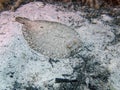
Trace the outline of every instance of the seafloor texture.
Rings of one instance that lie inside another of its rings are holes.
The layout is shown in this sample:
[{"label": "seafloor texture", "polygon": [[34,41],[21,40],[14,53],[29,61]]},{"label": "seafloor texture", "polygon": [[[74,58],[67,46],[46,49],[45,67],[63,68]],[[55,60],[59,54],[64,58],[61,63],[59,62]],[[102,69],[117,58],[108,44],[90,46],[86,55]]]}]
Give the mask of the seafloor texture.
[{"label": "seafloor texture", "polygon": [[[99,17],[94,18],[87,16],[87,13],[80,10],[76,11],[70,9],[66,9],[61,6],[57,5],[52,5],[48,4],[44,5],[39,2],[34,2],[25,5],[16,10],[15,12],[7,11],[0,13],[0,90],[119,90],[120,88],[120,32],[119,21],[115,21],[113,16],[111,17],[104,13],[98,13]],[[69,58],[63,59],[54,59],[42,54],[43,53],[38,53],[29,47],[29,46],[22,33],[22,27],[23,25],[15,21],[15,17],[25,17],[31,20],[44,20],[58,22],[66,25],[72,28],[80,35],[80,39],[82,42],[82,47],[77,50],[77,52],[72,52]],[[89,11],[88,14],[89,16]]]}]

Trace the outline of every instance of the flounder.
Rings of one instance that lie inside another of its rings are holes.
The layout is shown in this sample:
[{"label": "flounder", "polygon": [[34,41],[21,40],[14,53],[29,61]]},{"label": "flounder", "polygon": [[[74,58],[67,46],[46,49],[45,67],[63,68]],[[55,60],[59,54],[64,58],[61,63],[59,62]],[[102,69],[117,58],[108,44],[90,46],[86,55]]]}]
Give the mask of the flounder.
[{"label": "flounder", "polygon": [[23,35],[26,40],[31,48],[36,51],[42,54],[50,57],[51,58],[66,58],[70,56],[72,51],[74,51],[78,49],[80,46],[81,48],[81,42],[80,37],[77,32],[72,29],[69,27],[60,23],[56,22],[40,20],[34,20],[34,21],[27,19],[29,18],[20,17],[16,17],[16,19],[15,20],[20,23],[23,24],[23,30],[22,28]]}]

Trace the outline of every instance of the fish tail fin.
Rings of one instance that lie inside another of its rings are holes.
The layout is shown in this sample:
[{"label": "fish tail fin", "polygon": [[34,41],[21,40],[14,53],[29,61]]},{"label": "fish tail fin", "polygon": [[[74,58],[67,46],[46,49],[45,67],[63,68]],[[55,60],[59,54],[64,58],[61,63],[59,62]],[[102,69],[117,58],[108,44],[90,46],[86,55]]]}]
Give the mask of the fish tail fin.
[{"label": "fish tail fin", "polygon": [[29,21],[31,21],[27,18],[23,17],[16,17],[15,20],[16,21],[20,23],[25,24]]}]

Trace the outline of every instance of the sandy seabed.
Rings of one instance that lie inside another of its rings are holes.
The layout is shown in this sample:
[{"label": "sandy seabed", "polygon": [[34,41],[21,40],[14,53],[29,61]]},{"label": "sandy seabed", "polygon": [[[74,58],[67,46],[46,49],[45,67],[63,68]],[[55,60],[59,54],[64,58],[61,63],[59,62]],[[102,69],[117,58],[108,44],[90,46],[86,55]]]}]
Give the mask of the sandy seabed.
[{"label": "sandy seabed", "polygon": [[[73,72],[75,65],[76,67],[81,60],[82,62],[82,58],[71,57],[65,59],[53,60],[48,57],[36,52],[36,51],[32,50],[27,43],[22,34],[22,24],[19,23],[15,21],[15,17],[19,16],[22,17],[26,17],[32,20],[44,20],[58,22],[66,25],[74,29],[80,35],[80,39],[83,43],[83,47],[88,49],[83,50],[80,54],[84,56],[84,57],[88,57],[89,55],[94,56],[94,60],[101,62],[101,65],[107,68],[110,72],[110,76],[108,80],[116,90],[119,90],[120,86],[120,44],[119,39],[117,43],[113,44],[114,41],[117,37],[113,30],[116,29],[117,35],[120,35],[120,29],[119,27],[115,27],[108,25],[106,25],[102,22],[105,21],[111,22],[112,18],[106,15],[101,15],[101,19],[97,19],[97,18],[92,21],[95,23],[89,23],[87,19],[83,18],[84,13],[80,11],[76,11],[76,12],[71,11],[55,10],[62,7],[54,5],[48,4],[44,5],[40,2],[34,2],[22,6],[15,11],[16,12],[6,11],[0,13],[0,90],[13,90],[14,87],[17,90],[27,90],[24,88],[28,88],[30,85],[35,88],[39,87],[40,90],[48,90],[49,86],[51,86],[56,90],[58,90],[59,84],[55,83],[55,78],[66,78],[62,75],[64,74],[71,75]],[[69,78],[71,77],[66,77]]]}]

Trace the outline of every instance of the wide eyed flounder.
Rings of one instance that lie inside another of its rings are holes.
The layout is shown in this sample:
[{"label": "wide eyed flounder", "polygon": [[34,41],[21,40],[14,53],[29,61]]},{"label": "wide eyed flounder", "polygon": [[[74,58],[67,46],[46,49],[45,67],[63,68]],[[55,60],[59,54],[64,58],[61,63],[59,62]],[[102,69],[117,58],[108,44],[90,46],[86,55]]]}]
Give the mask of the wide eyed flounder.
[{"label": "wide eyed flounder", "polygon": [[81,45],[80,37],[79,37],[78,33],[73,30],[67,26],[59,23],[58,22],[54,22],[41,20],[32,21],[26,18],[22,17],[16,17],[16,21],[23,24],[23,29],[22,29],[24,37],[28,43],[31,48],[36,51],[42,53],[42,54],[50,57],[51,58],[65,58],[70,56],[72,51],[74,51],[80,47]]}]

